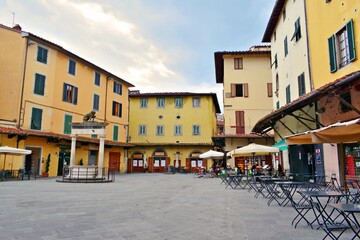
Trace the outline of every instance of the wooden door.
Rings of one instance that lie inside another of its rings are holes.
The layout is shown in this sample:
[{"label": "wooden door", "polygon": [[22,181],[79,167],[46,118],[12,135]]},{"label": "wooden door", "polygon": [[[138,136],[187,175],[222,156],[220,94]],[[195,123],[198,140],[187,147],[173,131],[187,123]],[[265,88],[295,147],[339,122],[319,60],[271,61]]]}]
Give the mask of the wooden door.
[{"label": "wooden door", "polygon": [[109,168],[112,168],[116,170],[114,171],[120,171],[120,163],[121,153],[119,152],[110,152],[109,155],[109,165],[108,163]]}]

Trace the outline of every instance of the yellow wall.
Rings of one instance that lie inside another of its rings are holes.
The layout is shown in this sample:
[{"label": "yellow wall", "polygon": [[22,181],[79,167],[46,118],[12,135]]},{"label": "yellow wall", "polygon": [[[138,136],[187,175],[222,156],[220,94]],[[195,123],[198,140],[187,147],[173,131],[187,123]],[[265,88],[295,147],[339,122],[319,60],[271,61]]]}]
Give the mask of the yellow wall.
[{"label": "yellow wall", "polygon": [[[140,108],[140,97],[136,97],[130,96],[130,122],[129,135],[131,138],[131,143],[176,143],[177,140],[181,143],[213,143],[211,138],[216,132],[216,114],[214,104],[211,96],[205,96],[197,95],[193,96],[183,96],[183,108],[174,108],[174,96],[167,96],[165,100],[165,108],[157,108],[157,97],[143,97],[148,99],[148,107],[144,109]],[[183,134],[180,136],[174,136],[174,125],[182,125]],[[164,136],[156,136],[156,125],[164,125]],[[193,108],[192,103],[192,97],[200,97],[200,108]],[[144,136],[139,135],[139,125],[147,125],[147,134]],[[192,125],[200,125],[200,135],[193,136]],[[158,118],[162,115],[162,119]],[[178,120],[177,116],[181,116]]]},{"label": "yellow wall", "polygon": [[[245,111],[245,132],[246,134],[250,133],[253,127],[260,118],[272,111],[272,97],[268,97],[267,88],[267,83],[271,83],[270,53],[265,53],[262,55],[257,54],[255,55],[224,55],[224,104],[225,134],[236,134],[236,129],[235,111]],[[248,83],[248,87],[249,97],[230,97],[231,89],[231,84],[242,84],[244,83]],[[234,70],[234,58],[243,58],[243,70]]]},{"label": "yellow wall", "polygon": [[[73,122],[82,122],[85,114],[93,110],[93,93],[100,95],[99,110],[96,114],[96,121],[105,121],[109,124],[106,128],[106,140],[113,140],[113,133],[114,125],[118,126],[119,131],[118,142],[127,143],[128,111],[129,106],[128,95],[129,84],[116,77],[108,77],[108,73],[74,56],[70,57],[77,62],[75,76],[68,74],[69,56],[62,52],[56,50],[54,46],[48,42],[33,37],[26,50],[26,38],[22,37],[20,32],[1,26],[0,31],[0,49],[2,53],[0,57],[0,65],[5,67],[0,67],[0,105],[3,106],[0,119],[3,120],[16,122],[21,129],[31,130],[31,116],[33,107],[42,109],[42,123],[40,132],[64,134],[65,115],[71,115]],[[41,150],[40,158],[41,170],[44,170],[46,158],[50,152],[51,159],[49,176],[57,176],[59,146],[55,143],[48,143],[47,137],[36,137],[32,136],[23,141],[23,147],[33,147]],[[64,82],[78,88],[78,100],[76,105],[62,101],[63,87]],[[44,96],[34,94],[35,73],[45,75],[45,89]],[[127,166],[124,162],[125,150],[121,147],[114,147],[105,149],[104,167],[108,167],[109,151],[121,152],[121,169],[124,173]],[[75,165],[82,157],[86,165],[89,152],[88,146],[82,146],[76,150]],[[37,55],[38,45],[48,50],[47,64],[37,62]],[[122,104],[122,117],[112,116],[112,104],[113,100]],[[19,112],[24,69],[24,62],[26,62],[26,67],[22,108],[22,113],[19,121]],[[122,85],[122,96],[113,92],[114,80]],[[95,71],[100,72],[100,87],[94,84]],[[18,161],[16,168],[24,167],[24,161]],[[69,140],[63,147],[70,149]],[[25,52],[28,53],[25,61]],[[16,146],[12,142],[11,146]]]},{"label": "yellow wall", "polygon": [[[324,1],[315,1],[310,0],[306,1],[307,6],[308,22],[309,40],[311,59],[311,64],[312,72],[315,88],[318,88],[343,76],[355,71],[358,71],[360,67],[359,57],[360,51],[360,46],[359,42],[360,36],[360,1],[356,0],[333,0],[328,3]],[[328,46],[328,38],[340,30],[351,19],[353,19],[354,29],[355,45],[357,57],[353,62],[333,73],[330,72],[330,64]]]},{"label": "yellow wall", "polygon": [[22,81],[24,69],[24,62],[26,41],[25,38],[21,38],[18,33],[11,30],[6,29],[6,30],[0,27],[0,37],[1,41],[0,48],[1,53],[0,58],[0,106],[2,106],[1,113],[1,119],[9,121],[17,120],[19,113],[19,99],[21,91]]}]

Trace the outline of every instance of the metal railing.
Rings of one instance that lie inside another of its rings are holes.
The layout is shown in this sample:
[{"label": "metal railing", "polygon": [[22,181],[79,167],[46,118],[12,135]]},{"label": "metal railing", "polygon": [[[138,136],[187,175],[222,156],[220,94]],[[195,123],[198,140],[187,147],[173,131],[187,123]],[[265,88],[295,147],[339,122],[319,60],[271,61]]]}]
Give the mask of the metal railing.
[{"label": "metal railing", "polygon": [[115,180],[115,169],[113,168],[103,168],[99,169],[98,167],[94,166],[72,166],[74,167],[65,166],[64,168],[63,166],[62,176],[61,180],[58,180],[58,182],[74,182],[85,183],[110,182],[114,182]]}]

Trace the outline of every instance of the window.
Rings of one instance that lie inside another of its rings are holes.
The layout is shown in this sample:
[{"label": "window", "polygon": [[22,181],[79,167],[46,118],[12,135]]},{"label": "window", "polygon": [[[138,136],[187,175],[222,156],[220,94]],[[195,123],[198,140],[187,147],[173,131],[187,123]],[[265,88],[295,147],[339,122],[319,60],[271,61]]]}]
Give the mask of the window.
[{"label": "window", "polygon": [[200,135],[200,125],[193,125],[193,135]]},{"label": "window", "polygon": [[272,91],[272,83],[267,83],[267,93],[268,97],[272,97],[273,96],[272,93],[273,89]]},{"label": "window", "polygon": [[329,54],[330,62],[330,72],[334,72],[343,67],[347,65],[351,62],[356,59],[355,44],[353,25],[353,20],[350,20],[340,31],[333,35],[328,39]]},{"label": "window", "polygon": [[193,107],[196,108],[200,107],[200,98],[195,98],[191,99],[193,100]]},{"label": "window", "polygon": [[276,109],[279,109],[280,107],[280,102],[278,100],[276,103]]},{"label": "window", "polygon": [[290,86],[289,84],[286,88],[286,104],[290,103],[291,101],[291,99]]},{"label": "window", "polygon": [[95,71],[94,78],[94,83],[96,86],[100,86],[100,73]]},{"label": "window", "polygon": [[36,108],[32,108],[32,112],[30,128],[36,130],[41,130],[42,120],[42,114],[43,110],[41,109]]},{"label": "window", "polygon": [[122,95],[122,84],[115,82],[114,81],[113,92],[119,95]]},{"label": "window", "polygon": [[146,135],[146,125],[139,125],[139,135]]},{"label": "window", "polygon": [[306,93],[305,82],[305,77],[303,72],[302,74],[298,76],[298,85],[299,97],[305,94]]},{"label": "window", "polygon": [[248,84],[246,83],[242,84],[231,84],[231,97],[248,97]]},{"label": "window", "polygon": [[42,63],[47,64],[47,62],[48,50],[40,46],[38,46],[37,57],[37,61]]},{"label": "window", "polygon": [[276,85],[276,89],[275,92],[276,96],[278,96],[279,90],[279,76],[277,72],[276,77],[276,81],[275,79],[276,83],[275,81]]},{"label": "window", "polygon": [[276,42],[276,32],[275,30],[273,35],[274,39],[274,42]]},{"label": "window", "polygon": [[118,141],[119,127],[116,125],[114,125],[113,128],[113,141]]},{"label": "window", "polygon": [[148,99],[146,98],[141,98],[140,101],[140,108],[147,108],[148,104]]},{"label": "window", "polygon": [[234,58],[234,69],[237,69],[235,70],[239,69],[243,69],[243,59],[241,58]]},{"label": "window", "polygon": [[236,130],[236,134],[244,134],[245,132],[245,120],[244,113],[246,112],[242,111],[235,111]]},{"label": "window", "polygon": [[35,75],[34,93],[35,94],[44,96],[45,80],[45,76],[37,73]]},{"label": "window", "polygon": [[164,108],[165,106],[165,98],[157,98],[157,107],[160,108]]},{"label": "window", "polygon": [[182,126],[180,125],[175,125],[174,134],[175,135],[180,136],[178,135],[182,135]]},{"label": "window", "polygon": [[71,130],[72,116],[70,115],[65,114],[64,119],[64,134],[71,134]]},{"label": "window", "polygon": [[175,108],[182,108],[183,106],[183,98],[175,98]]},{"label": "window", "polygon": [[157,125],[156,130],[156,135],[161,136],[165,135],[164,134],[164,126],[162,125]]},{"label": "window", "polygon": [[122,104],[117,102],[113,101],[112,108],[112,114],[113,116],[122,117]]},{"label": "window", "polygon": [[[342,98],[346,102],[351,105],[351,97],[350,92],[346,92],[342,94],[340,94],[340,98]],[[352,110],[350,107],[342,102],[341,101],[339,106],[340,108],[340,112],[344,113],[349,111]]]},{"label": "window", "polygon": [[291,39],[291,40],[295,39],[296,43],[301,37],[301,32],[300,23],[300,19],[299,17],[295,23],[295,30],[293,35]]},{"label": "window", "polygon": [[286,36],[284,40],[284,52],[285,58],[288,54],[288,49],[287,36]]},{"label": "window", "polygon": [[100,96],[98,94],[94,94],[93,99],[93,110],[95,111],[99,111],[99,100]]},{"label": "window", "polygon": [[274,63],[273,64],[275,65],[275,69],[277,69],[278,65],[277,56],[277,54],[275,54],[274,59]]},{"label": "window", "polygon": [[75,105],[77,104],[78,88],[68,84],[64,83],[63,92],[63,99],[61,99],[65,102],[71,103]]},{"label": "window", "polygon": [[75,76],[76,64],[76,62],[74,60],[70,59],[69,60],[68,73]]},{"label": "window", "polygon": [[286,19],[286,9],[284,9],[283,11],[282,18],[284,22]]}]

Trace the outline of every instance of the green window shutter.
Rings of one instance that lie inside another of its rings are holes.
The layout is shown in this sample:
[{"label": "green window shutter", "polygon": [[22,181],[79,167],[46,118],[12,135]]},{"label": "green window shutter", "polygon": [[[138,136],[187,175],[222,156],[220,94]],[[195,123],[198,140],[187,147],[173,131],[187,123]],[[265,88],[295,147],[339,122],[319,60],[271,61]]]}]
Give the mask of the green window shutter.
[{"label": "green window shutter", "polygon": [[35,76],[34,93],[40,95],[44,95],[45,78],[45,76],[37,73],[36,72]]},{"label": "green window shutter", "polygon": [[351,19],[346,25],[347,34],[348,38],[349,56],[349,61],[353,61],[356,57],[355,46],[354,32],[353,25],[353,20]]},{"label": "green window shutter", "polygon": [[42,118],[42,109],[34,108],[32,110],[31,125],[31,129],[37,130],[41,130]]},{"label": "green window shutter", "polygon": [[113,129],[113,141],[118,141],[118,130],[119,130],[118,126],[114,126]]},{"label": "green window shutter", "polygon": [[335,42],[335,37],[333,34],[328,40],[329,55],[330,61],[330,72],[335,72],[337,69],[336,53]]},{"label": "green window shutter", "polygon": [[71,128],[72,116],[70,115],[65,115],[64,124],[64,134],[71,134]]}]

